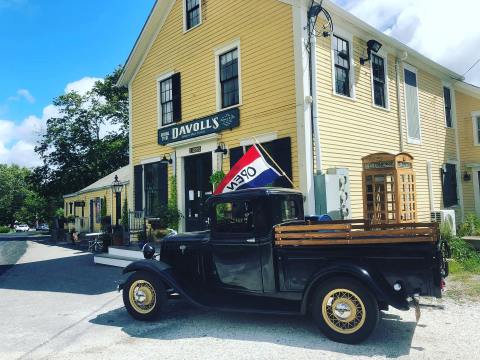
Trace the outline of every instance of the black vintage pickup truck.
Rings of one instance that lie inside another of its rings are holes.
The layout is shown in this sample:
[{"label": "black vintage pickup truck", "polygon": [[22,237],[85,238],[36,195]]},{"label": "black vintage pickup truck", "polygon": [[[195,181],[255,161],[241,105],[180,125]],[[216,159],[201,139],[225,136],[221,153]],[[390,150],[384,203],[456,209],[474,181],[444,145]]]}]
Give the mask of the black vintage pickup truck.
[{"label": "black vintage pickup truck", "polygon": [[374,329],[379,319],[379,310],[387,310],[389,306],[406,311],[418,296],[440,297],[449,269],[445,259],[448,248],[440,239],[437,224],[419,224],[371,225],[362,220],[321,222],[310,221],[304,217],[302,193],[293,190],[274,188],[259,188],[212,196],[207,202],[210,230],[175,235],[164,239],[159,254],[149,245],[144,246],[145,260],[133,262],[123,270],[131,275],[118,288],[123,290],[123,299],[128,312],[137,319],[150,320],[158,318],[167,300],[182,298],[199,307],[227,311],[255,312],[283,314],[302,314],[312,317],[324,334],[332,340],[348,343],[356,343],[365,339]]}]

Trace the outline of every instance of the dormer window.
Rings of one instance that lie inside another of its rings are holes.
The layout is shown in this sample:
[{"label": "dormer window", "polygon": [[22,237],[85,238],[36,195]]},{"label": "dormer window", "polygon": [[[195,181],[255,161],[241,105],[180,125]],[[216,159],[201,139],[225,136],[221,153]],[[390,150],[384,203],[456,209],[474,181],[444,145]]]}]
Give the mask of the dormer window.
[{"label": "dormer window", "polygon": [[195,27],[201,23],[201,0],[184,0],[185,2],[185,31],[187,31]]}]

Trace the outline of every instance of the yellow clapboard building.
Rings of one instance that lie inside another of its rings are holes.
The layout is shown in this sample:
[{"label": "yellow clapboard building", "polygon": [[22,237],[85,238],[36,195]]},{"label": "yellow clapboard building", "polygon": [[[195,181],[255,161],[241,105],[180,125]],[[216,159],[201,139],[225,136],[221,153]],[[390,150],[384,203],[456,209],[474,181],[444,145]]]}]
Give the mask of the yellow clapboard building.
[{"label": "yellow clapboard building", "polygon": [[[210,176],[218,171],[226,172],[256,140],[262,144],[304,194],[306,214],[331,213],[333,217],[360,218],[364,216],[364,187],[362,158],[375,153],[408,154],[413,157],[415,220],[424,221],[440,210],[452,210],[460,220],[466,209],[473,210],[476,204],[462,192],[476,183],[478,200],[478,160],[463,161],[463,123],[476,106],[463,97],[476,98],[472,89],[460,91],[459,86],[468,87],[461,76],[375,29],[332,3],[324,0],[323,5],[332,18],[330,24],[318,4],[308,0],[162,0],[156,2],[128,58],[118,85],[128,86],[130,99],[130,157],[132,185],[129,196],[133,201],[132,210],[143,212],[146,217],[156,217],[159,207],[175,195],[182,218],[179,229],[188,231],[205,229],[206,215],[201,207],[212,192]],[[463,178],[466,166],[476,174],[467,185]],[[277,186],[291,186],[283,177],[273,184]]]},{"label": "yellow clapboard building", "polygon": [[[101,212],[102,206],[104,206],[106,215],[110,217],[112,226],[119,223],[122,215],[122,210],[126,199],[128,207],[129,200],[128,196],[130,184],[130,176],[131,172],[129,166],[125,166],[91,184],[83,189],[71,194],[64,195],[64,212],[65,216],[68,220],[70,230],[75,229],[76,232],[83,233],[91,233],[101,231],[101,223],[102,219]],[[111,186],[117,179],[117,185],[121,188],[121,192],[115,193]]]}]

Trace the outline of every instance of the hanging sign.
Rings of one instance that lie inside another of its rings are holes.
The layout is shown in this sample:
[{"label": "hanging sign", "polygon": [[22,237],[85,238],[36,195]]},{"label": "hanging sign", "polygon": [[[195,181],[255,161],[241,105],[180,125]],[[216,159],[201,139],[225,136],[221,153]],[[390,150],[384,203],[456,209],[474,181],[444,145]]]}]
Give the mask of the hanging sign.
[{"label": "hanging sign", "polygon": [[234,108],[191,121],[177,124],[159,129],[158,132],[158,142],[160,145],[164,145],[197,137],[214,133],[217,133],[227,129],[231,129],[239,126],[240,113],[238,108]]}]

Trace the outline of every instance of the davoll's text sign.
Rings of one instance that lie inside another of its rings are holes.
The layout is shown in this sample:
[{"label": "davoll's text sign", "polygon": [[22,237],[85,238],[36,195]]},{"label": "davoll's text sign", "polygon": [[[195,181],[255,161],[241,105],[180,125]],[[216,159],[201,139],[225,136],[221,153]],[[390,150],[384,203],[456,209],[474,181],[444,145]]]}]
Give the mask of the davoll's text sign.
[{"label": "davoll's text sign", "polygon": [[228,129],[231,129],[239,126],[240,113],[238,108],[235,108],[224,111],[205,117],[191,121],[177,124],[159,129],[158,132],[158,143],[161,145],[167,145],[167,144],[218,132]]}]

